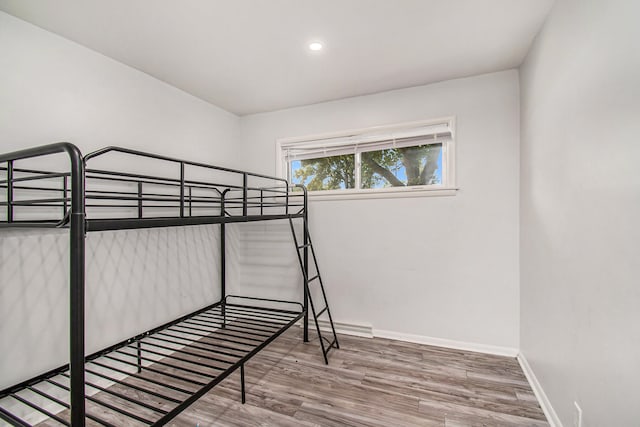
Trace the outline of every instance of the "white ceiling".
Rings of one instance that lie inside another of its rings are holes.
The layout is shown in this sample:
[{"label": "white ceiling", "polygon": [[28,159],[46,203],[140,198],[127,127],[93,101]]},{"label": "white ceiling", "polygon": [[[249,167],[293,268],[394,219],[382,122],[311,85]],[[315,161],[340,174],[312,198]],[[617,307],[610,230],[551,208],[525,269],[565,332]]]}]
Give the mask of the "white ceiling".
[{"label": "white ceiling", "polygon": [[[239,115],[273,110],[430,83],[438,81],[517,67],[522,61],[554,0],[50,0],[0,0],[0,9],[140,70],[194,95]],[[320,53],[313,53],[306,47],[311,40],[321,40],[326,48]]]}]

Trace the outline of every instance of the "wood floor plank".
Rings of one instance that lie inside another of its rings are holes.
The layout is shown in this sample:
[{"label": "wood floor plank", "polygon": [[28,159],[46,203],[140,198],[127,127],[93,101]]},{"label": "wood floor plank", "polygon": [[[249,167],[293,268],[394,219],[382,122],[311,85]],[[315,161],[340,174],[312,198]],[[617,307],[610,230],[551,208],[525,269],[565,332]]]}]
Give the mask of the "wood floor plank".
[{"label": "wood floor plank", "polygon": [[439,411],[445,414],[445,426],[457,425],[506,426],[533,426],[537,427],[548,426],[546,421],[539,420],[482,409],[469,407],[452,403],[448,403],[428,401],[420,401],[420,411],[428,412]]},{"label": "wood floor plank", "polygon": [[178,427],[194,427],[198,425],[202,427],[214,426],[225,427],[239,426],[252,427],[272,426],[293,427],[314,427],[318,424],[301,420],[250,404],[243,405],[239,402],[218,396],[210,395],[202,398],[167,425]]},{"label": "wood floor plank", "polygon": [[[477,425],[548,426],[537,401],[529,399],[532,392],[515,359],[388,340],[340,336],[341,349],[331,352],[329,365],[324,364],[316,343],[302,343],[299,331],[290,330],[249,362],[246,367],[247,399],[246,408],[256,407],[276,413],[294,423],[309,423],[324,426],[450,426]],[[233,376],[209,393],[208,398],[240,401],[238,379]],[[216,425],[203,413],[199,413],[199,426]],[[226,420],[224,425],[244,425],[242,419],[236,421]],[[260,425],[279,425],[266,422]]]},{"label": "wood floor plank", "polygon": [[[422,345],[385,339],[339,336],[341,348],[330,352],[330,364],[325,366],[316,337],[310,343],[303,343],[300,329],[292,328],[260,352],[245,365],[246,405],[241,403],[240,374],[237,370],[168,424],[176,427],[294,426],[298,427],[331,426],[385,427],[390,426],[429,426],[450,427],[473,426],[548,426],[543,413],[517,361],[513,358]],[[126,382],[164,393],[169,393],[165,387],[127,377]],[[131,397],[146,397],[144,392],[128,390],[121,385],[114,385],[112,389]],[[139,425],[131,420],[108,419],[118,426]],[[150,402],[158,404],[161,409],[169,406],[159,398],[146,395]],[[96,396],[107,401],[115,398],[100,391]],[[164,381],[168,380],[150,372],[150,378]],[[92,411],[107,416],[94,405],[90,405]],[[171,397],[180,397],[180,392],[173,392]]]}]

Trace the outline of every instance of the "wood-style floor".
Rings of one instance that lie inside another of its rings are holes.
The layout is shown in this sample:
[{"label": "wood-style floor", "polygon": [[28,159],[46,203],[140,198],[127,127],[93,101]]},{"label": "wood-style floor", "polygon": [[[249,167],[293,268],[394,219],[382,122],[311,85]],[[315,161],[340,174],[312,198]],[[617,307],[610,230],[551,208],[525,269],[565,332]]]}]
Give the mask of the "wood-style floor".
[{"label": "wood-style floor", "polygon": [[324,364],[317,342],[302,343],[300,328],[293,328],[256,356],[246,365],[247,401],[243,406],[240,401],[239,372],[235,373],[169,423],[178,427],[233,426],[470,426],[548,426],[544,415],[516,359],[375,338],[370,339],[339,335],[341,349],[331,351],[329,366]]},{"label": "wood-style floor", "polygon": [[[245,364],[246,404],[241,403],[239,370],[230,376],[169,423],[178,427],[247,426],[369,426],[384,427],[407,426],[548,426],[542,411],[516,359],[376,338],[370,339],[339,335],[341,349],[330,351],[330,364],[325,366],[317,340],[305,344],[301,341],[301,328],[293,327]],[[134,420],[118,418],[88,400],[87,410],[119,427],[144,425]],[[114,385],[109,390],[126,394],[138,400],[142,398],[133,390]],[[147,400],[151,408],[170,409],[164,407],[161,399]],[[100,391],[96,396],[108,403],[114,396]],[[38,427],[59,425],[50,420],[42,423]],[[126,381],[135,385],[138,381],[130,376]],[[143,381],[139,384],[149,389],[153,385]],[[157,380],[166,381],[167,377],[157,376]],[[151,379],[154,373],[144,370]],[[88,425],[98,425],[90,419]],[[157,389],[165,393],[163,387]]]}]

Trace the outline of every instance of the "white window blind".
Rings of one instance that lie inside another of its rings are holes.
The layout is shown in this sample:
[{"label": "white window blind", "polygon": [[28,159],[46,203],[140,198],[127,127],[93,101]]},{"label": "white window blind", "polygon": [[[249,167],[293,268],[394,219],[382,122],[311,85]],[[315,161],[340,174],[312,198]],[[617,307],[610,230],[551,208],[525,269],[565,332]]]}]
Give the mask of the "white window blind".
[{"label": "white window blind", "polygon": [[381,150],[391,148],[400,148],[412,146],[446,142],[451,140],[453,132],[450,121],[430,125],[399,129],[391,131],[374,132],[330,138],[309,140],[296,142],[281,143],[281,152],[285,163],[296,160],[301,160]]}]

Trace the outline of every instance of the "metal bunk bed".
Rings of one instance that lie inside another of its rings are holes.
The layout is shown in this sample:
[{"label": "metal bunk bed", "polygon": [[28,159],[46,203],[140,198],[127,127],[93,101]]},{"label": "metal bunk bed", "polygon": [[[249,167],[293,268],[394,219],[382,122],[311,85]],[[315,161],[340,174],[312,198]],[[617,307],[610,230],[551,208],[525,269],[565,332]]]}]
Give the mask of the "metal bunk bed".
[{"label": "metal bunk bed", "polygon": [[[248,360],[298,321],[303,321],[303,339],[307,343],[309,313],[313,316],[325,362],[328,351],[339,346],[307,226],[307,190],[293,191],[284,179],[198,163],[117,147],[108,147],[85,156],[71,143],[57,143],[0,155],[0,188],[6,195],[0,205],[5,214],[0,220],[0,228],[68,228],[70,241],[69,289],[70,305],[70,363],[0,391],[0,420],[19,426],[31,425],[15,413],[14,407],[35,411],[51,425],[164,425],[234,371],[240,369],[242,402],[245,403],[244,366]],[[87,232],[191,225],[220,224],[220,300],[189,314],[89,355],[85,355],[85,237]],[[226,295],[225,224],[266,220],[289,220],[303,276],[302,302]],[[174,173],[148,174],[115,171],[111,168],[91,168],[97,160],[113,154],[137,161],[143,159],[160,164],[165,171],[173,168]],[[15,167],[18,161],[47,157],[64,152],[70,159],[70,169],[60,172]],[[309,284],[319,283],[324,308],[314,307]],[[216,182],[188,177],[192,169],[214,173]],[[322,335],[318,320],[319,315],[328,315],[329,338]],[[299,245],[293,223],[297,218],[302,221],[302,241]],[[310,266],[315,266],[315,275],[309,278]]]}]

